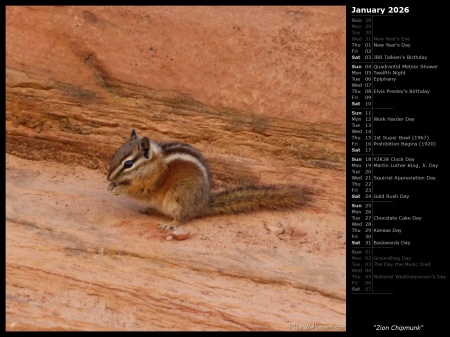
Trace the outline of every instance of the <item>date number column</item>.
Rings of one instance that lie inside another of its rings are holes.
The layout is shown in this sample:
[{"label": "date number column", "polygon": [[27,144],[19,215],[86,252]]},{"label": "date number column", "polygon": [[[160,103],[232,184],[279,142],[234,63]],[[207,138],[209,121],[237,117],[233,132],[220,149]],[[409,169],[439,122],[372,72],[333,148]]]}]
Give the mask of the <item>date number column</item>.
[{"label": "date number column", "polygon": [[351,83],[350,102],[350,138],[351,142],[349,148],[351,152],[350,175],[350,201],[351,205],[350,224],[351,276],[351,293],[373,293],[373,275],[372,262],[373,252],[372,193],[373,184],[372,165],[373,146],[372,131],[372,112],[372,86],[373,82],[372,71],[372,16],[352,16],[351,35],[351,74],[350,79]]}]

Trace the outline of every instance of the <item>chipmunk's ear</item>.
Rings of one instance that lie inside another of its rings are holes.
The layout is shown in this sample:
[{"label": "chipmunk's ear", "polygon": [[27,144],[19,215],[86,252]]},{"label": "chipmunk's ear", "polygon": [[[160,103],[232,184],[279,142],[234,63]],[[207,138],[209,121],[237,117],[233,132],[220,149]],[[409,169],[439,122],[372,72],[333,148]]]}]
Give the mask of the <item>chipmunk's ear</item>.
[{"label": "chipmunk's ear", "polygon": [[138,138],[137,134],[135,130],[136,129],[132,129],[131,136],[130,135],[130,140],[133,140]]},{"label": "chipmunk's ear", "polygon": [[149,138],[145,137],[143,137],[139,144],[139,149],[142,155],[147,159],[151,158],[150,157],[150,143]]}]

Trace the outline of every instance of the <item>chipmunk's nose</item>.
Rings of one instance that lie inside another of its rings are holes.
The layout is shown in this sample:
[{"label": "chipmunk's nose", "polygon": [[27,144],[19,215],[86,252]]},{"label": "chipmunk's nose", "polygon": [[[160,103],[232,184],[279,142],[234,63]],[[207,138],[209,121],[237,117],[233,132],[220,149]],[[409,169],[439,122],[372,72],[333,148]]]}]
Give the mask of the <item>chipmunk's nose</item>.
[{"label": "chipmunk's nose", "polygon": [[113,182],[114,180],[112,178],[112,174],[110,174],[112,173],[108,174],[107,179],[108,182]]},{"label": "chipmunk's nose", "polygon": [[110,170],[107,177],[107,181],[113,181],[111,179],[112,173],[113,173],[111,169]]}]

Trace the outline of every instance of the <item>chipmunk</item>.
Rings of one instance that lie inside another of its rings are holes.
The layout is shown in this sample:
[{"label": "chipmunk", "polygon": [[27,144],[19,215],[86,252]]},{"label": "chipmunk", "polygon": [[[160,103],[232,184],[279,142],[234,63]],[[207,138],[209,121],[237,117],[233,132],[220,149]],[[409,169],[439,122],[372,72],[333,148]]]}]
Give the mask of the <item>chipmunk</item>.
[{"label": "chipmunk", "polygon": [[195,218],[214,215],[243,213],[263,209],[273,210],[293,208],[301,206],[308,202],[311,193],[304,188],[288,185],[242,186],[214,192],[211,191],[211,176],[206,160],[198,150],[187,144],[174,142],[158,143],[146,137],[139,137],[133,128],[130,138],[114,155],[110,163],[110,170],[107,178],[110,182],[109,189],[116,195],[124,193],[134,198],[142,200],[156,212],[174,218],[171,223],[158,225],[161,229],[166,230],[174,229],[179,225]]}]

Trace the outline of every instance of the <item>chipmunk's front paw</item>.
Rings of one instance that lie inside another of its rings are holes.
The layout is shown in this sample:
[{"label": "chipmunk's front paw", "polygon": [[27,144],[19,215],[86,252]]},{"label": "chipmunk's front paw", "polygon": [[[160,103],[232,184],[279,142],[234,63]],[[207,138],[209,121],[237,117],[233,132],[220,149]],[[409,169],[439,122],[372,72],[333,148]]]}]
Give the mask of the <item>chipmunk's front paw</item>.
[{"label": "chipmunk's front paw", "polygon": [[119,195],[120,193],[120,189],[117,187],[119,187],[115,182],[114,184],[113,182],[109,184],[108,189],[110,191],[115,195]]}]

